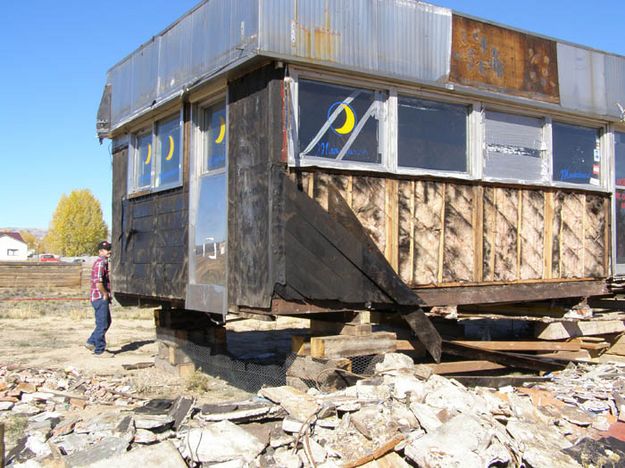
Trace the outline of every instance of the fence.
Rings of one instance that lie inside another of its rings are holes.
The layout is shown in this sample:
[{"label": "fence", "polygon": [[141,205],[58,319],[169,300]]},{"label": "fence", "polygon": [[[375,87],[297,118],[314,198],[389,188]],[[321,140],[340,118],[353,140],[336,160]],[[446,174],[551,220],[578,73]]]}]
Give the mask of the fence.
[{"label": "fence", "polygon": [[81,264],[59,263],[19,262],[0,262],[0,288],[66,288],[79,290],[88,288],[89,282],[89,269]]}]

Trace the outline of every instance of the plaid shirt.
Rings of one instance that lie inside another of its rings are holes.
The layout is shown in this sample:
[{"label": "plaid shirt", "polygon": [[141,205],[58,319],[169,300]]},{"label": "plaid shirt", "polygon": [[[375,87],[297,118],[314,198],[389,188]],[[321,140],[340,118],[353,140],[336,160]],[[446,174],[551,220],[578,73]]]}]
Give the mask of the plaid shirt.
[{"label": "plaid shirt", "polygon": [[92,266],[91,277],[90,300],[93,302],[104,297],[98,288],[96,283],[103,283],[104,289],[110,293],[110,289],[109,268],[108,259],[104,257],[99,257]]}]

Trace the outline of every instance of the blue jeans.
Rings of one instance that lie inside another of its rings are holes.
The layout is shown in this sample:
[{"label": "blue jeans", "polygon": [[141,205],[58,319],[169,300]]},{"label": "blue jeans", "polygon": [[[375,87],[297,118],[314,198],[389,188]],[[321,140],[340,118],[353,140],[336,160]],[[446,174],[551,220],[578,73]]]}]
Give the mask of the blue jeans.
[{"label": "blue jeans", "polygon": [[99,355],[105,351],[106,347],[105,335],[111,324],[111,316],[108,300],[100,299],[92,302],[95,313],[95,328],[87,342],[95,346],[94,353]]}]

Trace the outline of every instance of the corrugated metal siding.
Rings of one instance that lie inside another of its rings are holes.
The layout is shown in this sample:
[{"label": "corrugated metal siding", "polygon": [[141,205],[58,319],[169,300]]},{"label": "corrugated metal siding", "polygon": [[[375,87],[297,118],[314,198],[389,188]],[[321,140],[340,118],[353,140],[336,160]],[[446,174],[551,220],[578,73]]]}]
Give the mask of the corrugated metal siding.
[{"label": "corrugated metal siding", "polygon": [[451,10],[411,1],[399,0],[378,0],[379,21],[378,42],[379,69],[391,75],[425,81],[436,81],[443,82],[447,81],[449,74],[451,47]]},{"label": "corrugated metal siding", "polygon": [[409,0],[343,0],[339,2],[332,0],[260,0],[260,52],[288,56],[316,63],[326,63],[387,76],[394,76],[420,81],[446,81],[449,71],[449,62],[451,47],[451,10]]},{"label": "corrugated metal siding", "polygon": [[112,85],[112,129],[140,112],[171,97],[199,78],[215,72],[231,63],[255,53],[258,33],[258,0],[211,0],[183,18],[172,27],[143,46],[122,62],[111,69],[108,80]]},{"label": "corrugated metal siding", "polygon": [[561,104],[566,108],[602,114],[607,114],[607,99],[605,85],[605,67],[604,54],[565,44],[558,43],[557,48]]},{"label": "corrugated metal siding", "polygon": [[[188,85],[217,72],[236,62],[258,54],[320,64],[419,83],[446,83],[451,80],[464,85],[506,94],[515,94],[543,100],[557,105],[559,84],[560,106],[566,110],[620,117],[618,103],[625,107],[625,58],[566,44],[551,42],[528,34],[484,24],[485,29],[497,31],[490,45],[496,52],[508,50],[504,38],[518,37],[521,51],[526,46],[535,53],[528,60],[525,53],[518,54],[526,63],[522,73],[514,65],[520,63],[515,57],[508,69],[495,67],[496,77],[504,83],[495,87],[486,79],[469,80],[451,66],[452,58],[469,67],[473,52],[453,49],[452,28],[455,21],[469,24],[475,20],[459,20],[450,10],[411,0],[209,0],[110,70],[108,82],[112,85],[112,129],[116,128],[141,112],[170,98]],[[536,56],[535,43],[554,43],[553,55]],[[552,63],[557,50],[557,73],[544,64]]]}]

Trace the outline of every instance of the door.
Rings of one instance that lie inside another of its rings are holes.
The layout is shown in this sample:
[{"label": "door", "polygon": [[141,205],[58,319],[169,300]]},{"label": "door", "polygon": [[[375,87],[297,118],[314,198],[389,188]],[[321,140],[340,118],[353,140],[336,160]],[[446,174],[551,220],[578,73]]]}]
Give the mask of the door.
[{"label": "door", "polygon": [[186,308],[225,316],[227,309],[227,284],[226,280],[227,246],[227,122],[225,100],[211,105],[197,108],[196,129],[190,164],[189,256],[189,283],[187,289]]}]

